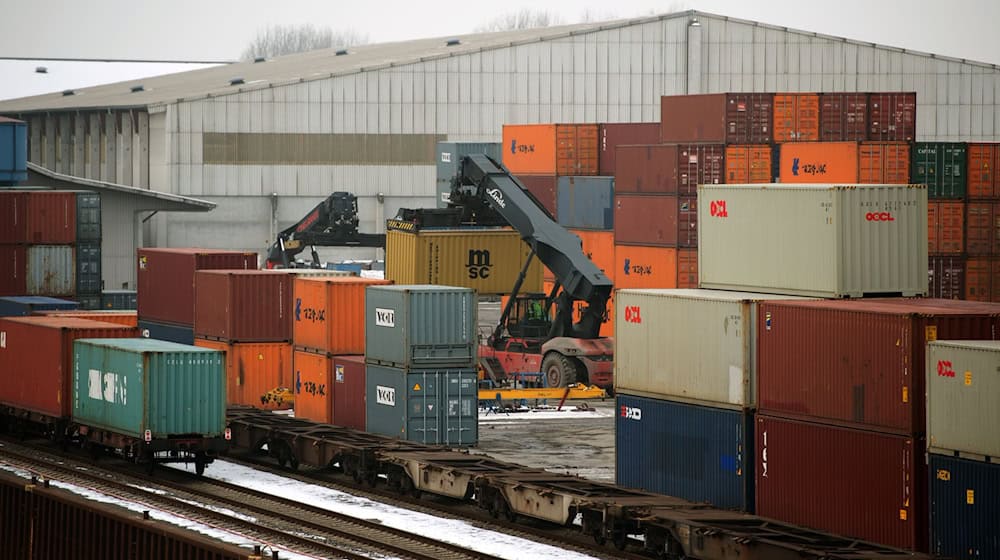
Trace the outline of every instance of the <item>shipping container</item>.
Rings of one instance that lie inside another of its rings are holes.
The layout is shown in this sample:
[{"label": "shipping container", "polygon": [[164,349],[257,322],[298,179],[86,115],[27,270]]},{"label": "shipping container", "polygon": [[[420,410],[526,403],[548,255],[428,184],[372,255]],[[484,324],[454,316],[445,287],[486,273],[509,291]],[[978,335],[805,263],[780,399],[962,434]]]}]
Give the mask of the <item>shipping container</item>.
[{"label": "shipping container", "polygon": [[567,228],[573,228],[597,230],[613,230],[613,206],[615,181],[613,177],[591,177],[563,176],[558,179],[557,215],[559,224]]},{"label": "shipping container", "polygon": [[1000,410],[996,407],[1000,399],[1000,342],[993,340],[974,340],[952,341],[928,341],[926,358],[927,398],[927,446],[930,451],[948,455],[956,454],[971,459],[995,462],[1000,458],[1000,437],[996,429],[1000,424]]},{"label": "shipping container", "polygon": [[725,161],[726,147],[721,144],[663,144],[659,145],[632,145],[618,147],[618,157],[620,161],[615,177],[615,193],[676,194],[688,196],[696,195],[697,184],[719,184],[725,182]]},{"label": "shipping container", "polygon": [[583,252],[607,277],[613,280],[616,278],[614,233],[610,231],[568,230],[580,238]]},{"label": "shipping container", "polygon": [[972,301],[987,302],[1000,302],[1000,259],[989,257],[970,257],[966,262],[966,285],[965,299]]},{"label": "shipping container", "polygon": [[781,183],[856,183],[858,179],[858,144],[854,142],[797,142],[779,144],[779,177]]},{"label": "shipping container", "polygon": [[970,256],[991,256],[1000,254],[1000,201],[980,201],[971,201],[965,204],[966,209],[965,252]]},{"label": "shipping container", "polygon": [[680,269],[678,263],[678,249],[674,248],[634,245],[628,245],[616,244],[614,248],[615,263],[614,270],[615,274],[613,278],[615,289],[644,288],[677,288],[680,278]]},{"label": "shipping container", "polygon": [[967,191],[969,199],[987,199],[1000,198],[1000,179],[997,174],[997,168],[1000,164],[1000,144],[994,143],[969,143],[967,148],[968,160],[967,164],[968,176]]},{"label": "shipping container", "polygon": [[845,536],[910,550],[925,551],[927,544],[926,489],[926,467],[919,442],[907,437],[771,417],[758,413],[755,428],[756,514],[762,516]]},{"label": "shipping container", "polygon": [[137,323],[141,337],[187,345],[193,345],[195,340],[193,327],[181,325],[144,320],[140,318]]},{"label": "shipping container", "polygon": [[138,315],[145,320],[191,326],[194,322],[194,293],[195,271],[210,269],[257,269],[257,258],[256,253],[193,248],[139,248],[138,253],[137,279],[138,291]]},{"label": "shipping container", "polygon": [[858,148],[858,182],[864,184],[905,184],[910,183],[910,145],[904,142],[862,142]]},{"label": "shipping container", "polygon": [[916,138],[916,113],[917,107],[916,94],[911,92],[881,92],[869,94],[868,123],[868,139],[874,141],[899,141],[910,142]]},{"label": "shipping container", "polygon": [[333,417],[333,362],[331,357],[324,353],[321,354],[302,350],[294,350],[293,357],[293,363],[294,413],[296,418],[308,420],[319,423],[334,424]]},{"label": "shipping container", "polygon": [[[521,238],[520,233],[511,229],[481,228],[462,228],[458,229],[427,229],[416,231],[388,230],[386,242],[386,279],[400,284],[434,284],[467,287],[482,295],[509,293],[531,254],[530,248]],[[541,288],[542,266],[539,260],[532,258],[522,286],[524,291],[536,291]]]},{"label": "shipping container", "polygon": [[365,347],[365,334],[361,326],[365,321],[365,290],[367,286],[389,284],[387,280],[352,277],[296,277],[294,281],[293,328],[293,342],[295,346],[322,353],[337,354],[363,354]]},{"label": "shipping container", "polygon": [[203,270],[195,272],[195,302],[194,331],[197,336],[237,342],[288,342],[292,340],[293,299],[292,286],[294,278],[288,274],[263,270]]},{"label": "shipping container", "polygon": [[682,196],[697,196],[697,186],[701,184],[718,184],[725,183],[725,146],[721,144],[687,144],[678,146],[678,194]]},{"label": "shipping container", "polygon": [[82,338],[121,338],[136,337],[136,329],[109,323],[66,317],[9,317],[0,321],[0,403],[54,418],[68,418],[71,410],[71,390],[73,359],[73,341]]},{"label": "shipping container", "polygon": [[477,360],[477,300],[474,292],[467,288],[436,285],[375,285],[367,287],[365,295],[365,354],[367,363],[405,369],[422,369],[438,367],[451,368],[473,367]]},{"label": "shipping container", "polygon": [[504,124],[503,129],[502,156],[504,166],[513,174],[548,175],[596,175],[598,168],[598,124],[538,124],[508,125]]},{"label": "shipping container", "polygon": [[997,521],[1000,517],[1000,464],[975,461],[929,454],[930,498],[930,553],[937,556],[958,559],[973,559],[1000,558],[1000,540],[998,536]]},{"label": "shipping container", "polygon": [[10,185],[27,180],[27,124],[23,121],[13,119],[5,117],[0,117],[0,185]]},{"label": "shipping container", "polygon": [[84,310],[101,310],[101,296],[97,294],[89,295],[82,295],[78,294],[73,298],[80,303],[80,308]]},{"label": "shipping container", "polygon": [[102,226],[101,199],[99,193],[84,191],[75,191],[76,199],[76,216],[77,230],[76,243],[91,242],[100,242],[102,238]]},{"label": "shipping container", "polygon": [[72,395],[72,414],[74,419],[84,424],[139,438],[148,430],[153,439],[196,435],[208,437],[221,437],[226,426],[225,377],[222,353],[206,349],[155,340],[140,339],[81,339],[74,342],[74,365]]},{"label": "shipping container", "polygon": [[726,147],[725,156],[726,173],[724,183],[769,183],[773,181],[772,174],[773,165],[772,156],[772,150],[770,145],[731,145]]},{"label": "shipping container", "polygon": [[[48,317],[59,317],[85,319],[116,324],[134,328],[138,327],[136,311],[98,310],[44,310],[34,312],[32,315]],[[138,329],[135,335],[138,336]]]},{"label": "shipping container", "polygon": [[692,401],[718,407],[737,409],[756,407],[757,379],[756,369],[758,302],[789,297],[785,296],[714,290],[686,289],[618,289],[616,295],[621,312],[617,315],[615,329],[615,390],[653,398]]},{"label": "shipping container", "polygon": [[927,291],[927,209],[926,186],[891,185],[858,187],[849,185],[768,185],[700,186],[699,217],[699,273],[701,287],[706,288],[825,297],[857,297],[876,294],[925,295]]},{"label": "shipping container", "polygon": [[78,243],[75,250],[76,278],[75,295],[92,295],[97,296],[97,305],[99,308],[100,302],[99,296],[103,285],[101,267],[101,247],[100,242],[94,243],[89,242],[85,243]]},{"label": "shipping container", "polygon": [[965,278],[966,262],[965,257],[957,256],[930,256],[929,261],[929,272],[928,297],[943,299],[965,299]]},{"label": "shipping container", "polygon": [[652,123],[608,123],[600,124],[598,132],[599,138],[599,152],[598,175],[613,176],[616,172],[616,159],[617,147],[623,145],[646,145],[660,143],[660,122]]},{"label": "shipping container", "polygon": [[26,293],[30,295],[53,296],[73,296],[76,291],[76,254],[75,247],[68,245],[31,245],[26,248],[25,254],[26,268],[24,272],[26,283]]},{"label": "shipping container", "polygon": [[721,508],[752,512],[754,508],[753,441],[753,416],[750,412],[728,410],[618,393],[616,397],[616,428],[615,432],[616,484],[668,495]]},{"label": "shipping container", "polygon": [[137,306],[137,292],[134,290],[103,290],[101,293],[101,308],[108,310],[136,310]]},{"label": "shipping container", "polygon": [[826,142],[853,141],[862,141],[868,139],[868,95],[864,93],[820,93],[820,140]]},{"label": "shipping container", "polygon": [[522,185],[548,212],[554,219],[557,215],[557,177],[554,175],[531,175],[517,174],[516,178]]},{"label": "shipping container", "polygon": [[56,310],[76,310],[79,306],[78,302],[73,301],[42,296],[6,296],[0,298],[0,317],[13,316],[29,316],[34,314],[39,311]]},{"label": "shipping container", "polygon": [[462,160],[465,156],[473,154],[484,154],[499,162],[501,161],[501,144],[494,142],[438,142],[436,148],[436,168],[437,208],[444,208],[448,206],[453,181],[460,173]]},{"label": "shipping container", "polygon": [[364,356],[350,355],[333,356],[333,424],[364,431],[366,427],[366,368]]},{"label": "shipping container", "polygon": [[773,93],[726,93],[718,94],[661,96],[661,142],[711,142],[739,144],[771,143],[772,136]]},{"label": "shipping container", "polygon": [[966,195],[966,185],[968,178],[968,147],[967,143],[948,142],[918,142],[912,145],[911,158],[911,182],[928,185],[930,199],[964,199]]},{"label": "shipping container", "polygon": [[699,287],[698,262],[698,253],[697,249],[678,249],[677,256],[677,263],[678,272],[677,287],[682,289]]},{"label": "shipping container", "polygon": [[616,194],[615,199],[615,240],[617,244],[630,244],[667,247],[698,247],[697,205],[695,197],[679,197],[668,195]]},{"label": "shipping container", "polygon": [[986,306],[957,300],[877,298],[858,300],[787,302],[761,302],[758,316],[758,406],[761,411],[786,416],[795,416],[902,434],[923,434],[925,427],[925,382],[923,369],[926,341],[935,340],[974,339],[989,340],[1000,336],[1000,306]]},{"label": "shipping container", "polygon": [[475,368],[434,369],[410,371],[368,364],[366,368],[366,428],[368,432],[434,445],[470,446],[478,443],[478,380]]},{"label": "shipping container", "polygon": [[928,254],[943,255],[961,255],[964,251],[965,214],[966,210],[964,202],[931,200],[928,204]]},{"label": "shipping container", "polygon": [[0,244],[27,243],[26,223],[27,219],[26,212],[28,192],[13,190],[0,190]]},{"label": "shipping container", "polygon": [[820,117],[819,96],[813,93],[792,93],[790,94],[775,94],[773,102],[773,120],[774,142],[807,141],[815,141],[819,140]]},{"label": "shipping container", "polygon": [[276,389],[293,389],[293,367],[292,346],[286,342],[234,342],[214,340],[196,337],[194,341],[195,346],[219,351],[224,355],[226,376],[226,402],[230,405],[241,405],[272,410],[284,410],[293,407],[291,402],[275,401]]},{"label": "shipping container", "polygon": [[57,244],[70,244],[75,242],[77,234],[76,211],[76,195],[69,191],[35,190],[0,191],[0,215],[6,220],[12,220],[13,225],[4,227],[4,243]]}]

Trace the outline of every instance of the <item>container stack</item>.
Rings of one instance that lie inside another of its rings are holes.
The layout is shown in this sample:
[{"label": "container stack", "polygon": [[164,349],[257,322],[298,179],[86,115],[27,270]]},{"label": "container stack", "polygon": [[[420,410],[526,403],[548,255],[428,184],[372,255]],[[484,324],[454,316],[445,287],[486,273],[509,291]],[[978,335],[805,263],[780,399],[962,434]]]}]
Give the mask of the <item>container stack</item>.
[{"label": "container stack", "polygon": [[368,286],[365,296],[366,431],[423,443],[457,446],[474,445],[478,440],[477,336],[477,303],[475,293],[467,288],[427,285]]},{"label": "container stack", "polygon": [[446,208],[450,200],[450,195],[453,181],[461,172],[460,166],[463,157],[472,154],[484,154],[497,161],[501,161],[501,145],[494,142],[438,142],[436,157],[436,182],[437,208]]},{"label": "container stack", "polygon": [[997,538],[997,521],[1000,517],[1000,437],[995,430],[1000,420],[996,404],[1000,397],[1000,341],[931,341],[927,348],[926,372],[927,382],[927,406],[928,462],[930,485],[930,553],[955,558],[1000,558],[1000,542]]},{"label": "container stack", "polygon": [[1000,144],[982,143],[969,143],[967,147],[968,161],[966,219],[965,254],[954,256],[938,261],[932,260],[932,273],[941,278],[940,284],[958,292],[959,296],[970,300],[1000,302],[1000,178],[997,173],[997,167],[1000,163]]},{"label": "container stack", "polygon": [[365,398],[366,376],[364,360],[365,346],[365,332],[359,327],[365,324],[365,295],[367,287],[390,284],[387,280],[352,277],[320,277],[310,275],[294,277],[293,289],[294,296],[292,325],[295,408],[296,417],[362,430],[366,430],[366,413]]},{"label": "container stack", "polygon": [[598,146],[599,126],[595,124],[532,124],[528,125],[503,125],[502,159],[504,165],[543,205],[554,218],[558,213],[558,176],[598,176],[599,164],[599,153]]}]

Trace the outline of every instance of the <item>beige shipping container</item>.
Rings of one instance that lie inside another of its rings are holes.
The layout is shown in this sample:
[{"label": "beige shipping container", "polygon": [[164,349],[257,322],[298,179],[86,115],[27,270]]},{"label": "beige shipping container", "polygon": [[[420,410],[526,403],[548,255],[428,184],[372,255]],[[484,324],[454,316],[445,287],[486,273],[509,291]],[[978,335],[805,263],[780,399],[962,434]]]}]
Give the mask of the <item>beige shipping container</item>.
[{"label": "beige shipping container", "polygon": [[[414,231],[390,230],[386,234],[385,278],[397,284],[431,284],[471,288],[481,295],[509,294],[530,254],[530,249],[517,232],[509,229],[449,229]],[[537,258],[533,258],[520,292],[540,292],[542,288],[543,267]]]},{"label": "beige shipping container", "polygon": [[756,335],[757,301],[799,298],[769,294],[696,289],[623,289],[616,292],[617,309],[615,329],[615,391],[661,399],[688,401],[724,408],[742,409],[756,407]]},{"label": "beige shipping container", "polygon": [[1000,456],[1000,373],[1000,341],[970,341],[934,341],[927,344],[927,444],[930,451],[951,456],[955,454],[966,458],[996,461]]},{"label": "beige shipping container", "polygon": [[823,297],[861,297],[867,295],[923,296],[927,294],[927,190],[925,185],[814,185],[750,184],[746,185],[699,185],[698,223],[700,287],[704,288]]}]

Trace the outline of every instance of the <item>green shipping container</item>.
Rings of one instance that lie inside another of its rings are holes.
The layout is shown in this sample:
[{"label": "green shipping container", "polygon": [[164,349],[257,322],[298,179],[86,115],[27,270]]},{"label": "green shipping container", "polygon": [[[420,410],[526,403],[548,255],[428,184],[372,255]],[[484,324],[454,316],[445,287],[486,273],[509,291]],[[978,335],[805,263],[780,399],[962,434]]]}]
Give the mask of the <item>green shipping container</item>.
[{"label": "green shipping container", "polygon": [[386,435],[427,444],[459,446],[475,445],[478,441],[478,377],[475,369],[448,369],[411,371],[368,364],[366,368],[366,428],[368,432]]},{"label": "green shipping container", "polygon": [[927,185],[929,199],[964,199],[966,195],[966,185],[968,178],[967,143],[918,142],[913,145],[911,156],[911,183]]},{"label": "green shipping container", "polygon": [[73,393],[72,415],[80,423],[126,435],[141,438],[148,429],[154,439],[187,436],[217,437],[223,435],[226,423],[226,386],[223,354],[217,351],[157,340],[140,338],[136,339],[81,339],[74,342]]}]

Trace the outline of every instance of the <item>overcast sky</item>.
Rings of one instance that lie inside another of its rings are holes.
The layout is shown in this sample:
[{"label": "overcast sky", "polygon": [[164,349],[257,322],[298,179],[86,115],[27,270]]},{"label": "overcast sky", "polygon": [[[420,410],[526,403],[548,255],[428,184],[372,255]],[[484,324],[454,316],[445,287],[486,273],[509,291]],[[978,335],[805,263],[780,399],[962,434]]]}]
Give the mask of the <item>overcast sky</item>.
[{"label": "overcast sky", "polygon": [[[546,0],[503,2],[413,0],[0,0],[3,26],[0,35],[0,57],[44,57],[209,60],[235,60],[259,30],[270,24],[311,24],[367,34],[373,43],[466,33],[500,15],[525,9],[545,10],[558,15],[563,23],[576,23],[588,13],[591,20],[634,17],[690,9],[954,57],[1000,64],[1000,34],[995,30],[1000,18],[1000,0],[797,0]],[[32,94],[38,86],[50,91],[133,78],[95,67],[70,80],[80,85],[67,85],[51,67],[48,75],[19,77],[34,72],[35,63],[16,67],[0,62],[0,98],[10,98],[14,82],[32,82]]]}]

